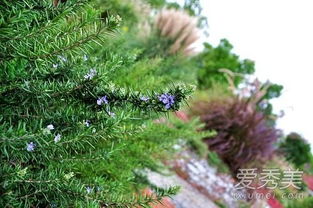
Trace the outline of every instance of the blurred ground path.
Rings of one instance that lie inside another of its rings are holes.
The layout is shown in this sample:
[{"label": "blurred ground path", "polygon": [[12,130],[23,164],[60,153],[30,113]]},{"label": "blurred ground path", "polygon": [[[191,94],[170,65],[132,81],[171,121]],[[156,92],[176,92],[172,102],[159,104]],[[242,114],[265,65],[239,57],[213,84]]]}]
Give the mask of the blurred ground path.
[{"label": "blurred ground path", "polygon": [[[173,201],[172,202],[176,208],[217,208],[217,206],[211,200],[201,193],[199,191],[177,175],[168,176],[164,176],[157,173],[151,172],[149,175],[149,179],[152,183],[156,184],[161,187],[176,186],[180,186],[181,188],[178,194],[173,197],[171,201]],[[170,208],[171,206],[167,205],[169,206],[162,206],[165,208]]]},{"label": "blurred ground path", "polygon": [[170,161],[166,161],[166,165],[173,170],[173,175],[167,176],[152,172],[148,174],[149,181],[159,187],[166,188],[170,186],[180,186],[181,189],[178,195],[174,196],[172,201],[176,208],[217,208],[216,201],[220,202],[230,208],[236,208],[240,206],[238,200],[233,197],[233,194],[243,193],[242,191],[235,189],[235,182],[231,176],[226,174],[221,174],[217,172],[216,168],[209,166],[206,160],[198,157],[194,152],[187,150],[183,150],[178,154],[176,158]]}]

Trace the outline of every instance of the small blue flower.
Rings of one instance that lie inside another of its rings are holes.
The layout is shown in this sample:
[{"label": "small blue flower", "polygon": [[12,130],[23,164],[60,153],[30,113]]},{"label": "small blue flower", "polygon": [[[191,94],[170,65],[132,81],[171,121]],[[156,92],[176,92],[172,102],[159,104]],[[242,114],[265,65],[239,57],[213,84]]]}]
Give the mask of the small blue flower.
[{"label": "small blue flower", "polygon": [[57,208],[57,204],[55,202],[51,202],[50,206],[52,207],[50,208]]},{"label": "small blue flower", "polygon": [[28,143],[26,147],[27,151],[32,152],[35,150],[36,144],[32,143],[34,142],[29,142],[31,143]]},{"label": "small blue flower", "polygon": [[170,107],[174,104],[175,100],[174,102],[175,96],[173,95],[171,95],[167,93],[165,93],[163,94],[159,96],[158,95],[159,101],[160,101],[164,104],[166,109],[172,108]]},{"label": "small blue flower", "polygon": [[269,103],[267,102],[269,101],[264,100],[259,103],[259,107],[262,109],[266,109],[267,108]]},{"label": "small blue flower", "polygon": [[86,61],[88,60],[88,56],[86,54],[83,56],[83,60]]},{"label": "small blue flower", "polygon": [[85,127],[89,127],[91,123],[90,120],[87,120],[83,123],[87,126]]},{"label": "small blue flower", "polygon": [[114,118],[115,117],[115,113],[114,112],[110,112],[110,110],[108,113],[110,116]]},{"label": "small blue flower", "polygon": [[53,66],[52,64],[53,68],[57,68],[58,66],[58,64],[53,64]]},{"label": "small blue flower", "polygon": [[54,130],[54,128],[53,124],[49,124],[46,128],[49,130]]},{"label": "small blue flower", "polygon": [[85,79],[89,79],[90,81],[95,75],[96,77],[97,71],[93,68],[91,69],[90,69],[88,73],[85,75],[84,76]]},{"label": "small blue flower", "polygon": [[60,141],[61,139],[61,134],[57,134],[54,139],[55,144],[56,143]]},{"label": "small blue flower", "polygon": [[67,62],[67,58],[63,56],[58,55],[60,56],[57,57],[64,62]]},{"label": "small blue flower", "polygon": [[99,105],[108,104],[107,96],[102,96],[104,97],[98,98],[97,103]]},{"label": "small blue flower", "polygon": [[145,102],[149,100],[151,98],[144,96],[140,97],[140,100],[145,101]]},{"label": "small blue flower", "polygon": [[86,190],[89,195],[92,191],[92,188],[88,186],[87,188],[86,186]]}]

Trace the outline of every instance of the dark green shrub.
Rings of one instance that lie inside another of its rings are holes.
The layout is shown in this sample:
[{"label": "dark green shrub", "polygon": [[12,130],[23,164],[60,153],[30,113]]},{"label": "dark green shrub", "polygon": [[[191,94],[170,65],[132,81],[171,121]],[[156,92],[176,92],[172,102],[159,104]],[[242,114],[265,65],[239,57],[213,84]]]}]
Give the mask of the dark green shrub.
[{"label": "dark green shrub", "polygon": [[268,101],[274,98],[278,98],[281,94],[283,89],[283,86],[278,84],[270,84],[265,95],[261,98],[258,106],[258,109],[264,113],[264,114],[269,115],[273,115],[273,107],[271,103]]},{"label": "dark green shrub", "polygon": [[[204,46],[205,47],[204,51],[194,58],[197,60],[199,69],[198,74],[198,81],[200,89],[206,89],[211,87],[214,83],[218,82],[227,83],[227,80],[223,73],[218,70],[223,69],[227,69],[234,73],[247,74],[252,74],[254,71],[254,62],[247,59],[241,60],[238,55],[232,53],[232,46],[227,39],[222,39],[217,47],[214,47],[208,43],[205,43]],[[240,76],[236,76],[234,80],[235,85],[238,85],[243,78]]]},{"label": "dark green shrub", "polygon": [[313,197],[309,196],[311,197],[307,197],[303,199],[295,200],[288,200],[287,205],[284,207],[289,208],[312,208],[313,206]]},{"label": "dark green shrub", "polygon": [[297,168],[302,168],[305,163],[309,163],[311,158],[311,151],[310,144],[307,143],[299,134],[295,133],[290,133],[286,138],[284,142],[280,144],[280,148],[284,153],[286,157],[286,159],[294,164]]}]

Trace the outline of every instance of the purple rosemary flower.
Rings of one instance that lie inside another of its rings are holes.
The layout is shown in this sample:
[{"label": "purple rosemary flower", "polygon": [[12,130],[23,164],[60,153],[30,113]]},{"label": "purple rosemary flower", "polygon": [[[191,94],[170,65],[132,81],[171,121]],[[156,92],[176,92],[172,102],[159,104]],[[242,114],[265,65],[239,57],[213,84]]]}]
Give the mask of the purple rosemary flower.
[{"label": "purple rosemary flower", "polygon": [[149,100],[151,98],[144,96],[140,97],[140,100],[145,101],[145,102]]},{"label": "purple rosemary flower", "polygon": [[163,94],[159,96],[158,95],[159,101],[160,101],[164,104],[166,109],[172,108],[171,107],[174,103],[175,96],[173,95],[167,94],[169,93],[165,93]]},{"label": "purple rosemary flower", "polygon": [[89,121],[91,120],[87,120],[83,123],[87,126],[85,127],[90,127],[91,122]]},{"label": "purple rosemary flower", "polygon": [[55,144],[56,143],[60,141],[61,139],[61,134],[57,134],[54,139]]},{"label": "purple rosemary flower", "polygon": [[86,54],[83,56],[83,60],[86,61],[88,60],[88,56]]},{"label": "purple rosemary flower", "polygon": [[27,151],[32,152],[33,152],[36,146],[37,145],[32,142],[31,142],[29,143],[28,143],[26,147]]},{"label": "purple rosemary flower", "polygon": [[85,79],[88,80],[86,79],[91,80],[95,75],[96,77],[97,72],[93,67],[92,69],[90,69],[88,73],[85,75],[84,76]]},{"label": "purple rosemary flower", "polygon": [[104,97],[98,98],[97,103],[99,105],[108,104],[107,96],[102,96]]},{"label": "purple rosemary flower", "polygon": [[53,68],[57,68],[58,66],[58,64],[53,64],[53,66],[52,64]]},{"label": "purple rosemary flower", "polygon": [[54,128],[53,124],[49,124],[46,128],[49,130],[54,130]]}]

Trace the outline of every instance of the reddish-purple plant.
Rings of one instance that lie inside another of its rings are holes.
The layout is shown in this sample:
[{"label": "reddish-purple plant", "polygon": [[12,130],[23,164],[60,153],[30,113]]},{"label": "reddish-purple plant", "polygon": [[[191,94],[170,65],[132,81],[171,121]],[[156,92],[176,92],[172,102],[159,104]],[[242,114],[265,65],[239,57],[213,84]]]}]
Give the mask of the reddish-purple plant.
[{"label": "reddish-purple plant", "polygon": [[239,168],[243,168],[247,167],[253,163],[255,165],[260,164],[271,156],[274,150],[274,144],[277,140],[278,136],[278,132],[273,127],[266,125],[266,119],[263,113],[257,111],[248,101],[241,99],[232,99],[227,101],[224,100],[207,102],[199,102],[194,105],[193,109],[193,113],[199,116],[205,126],[203,130],[214,130],[217,132],[216,136],[209,138],[204,138],[205,143],[207,143],[210,150],[215,151],[230,168],[233,173],[235,174]]}]

